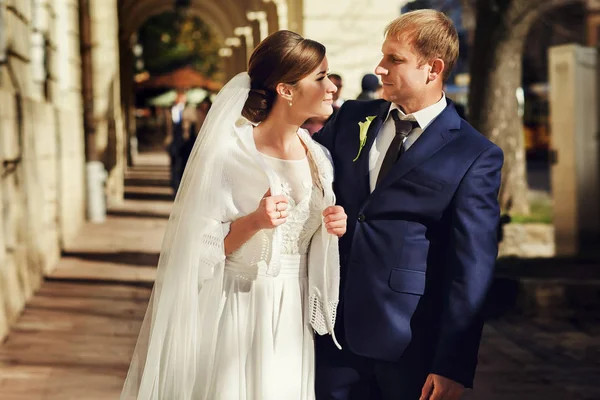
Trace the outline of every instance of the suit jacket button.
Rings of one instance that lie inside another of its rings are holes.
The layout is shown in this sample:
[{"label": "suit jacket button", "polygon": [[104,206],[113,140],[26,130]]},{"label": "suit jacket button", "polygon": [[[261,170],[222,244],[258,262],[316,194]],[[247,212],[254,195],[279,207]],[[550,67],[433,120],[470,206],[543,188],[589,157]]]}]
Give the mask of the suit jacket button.
[{"label": "suit jacket button", "polygon": [[366,218],[364,214],[359,214],[358,217],[358,221],[360,222],[364,222]]}]

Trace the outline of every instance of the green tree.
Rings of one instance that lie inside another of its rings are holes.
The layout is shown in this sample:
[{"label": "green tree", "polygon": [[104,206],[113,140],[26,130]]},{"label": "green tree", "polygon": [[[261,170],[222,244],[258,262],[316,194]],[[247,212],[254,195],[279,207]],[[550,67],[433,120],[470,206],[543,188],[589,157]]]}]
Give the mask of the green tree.
[{"label": "green tree", "polygon": [[221,62],[218,52],[221,44],[208,25],[198,17],[174,12],[167,12],[150,18],[139,30],[138,39],[143,48],[143,58],[145,69],[152,74],[158,74],[172,70],[185,65],[190,65],[208,77],[217,80],[222,80],[222,72]]},{"label": "green tree", "polygon": [[470,63],[469,120],[477,129],[501,147],[505,155],[505,162],[502,174],[502,184],[500,192],[500,204],[504,210],[523,215],[529,214],[528,189],[526,169],[525,149],[522,118],[519,114],[516,93],[522,82],[522,58],[525,41],[532,24],[545,12],[554,7],[577,2],[583,0],[462,0],[464,12],[470,12],[475,14],[476,25]]}]

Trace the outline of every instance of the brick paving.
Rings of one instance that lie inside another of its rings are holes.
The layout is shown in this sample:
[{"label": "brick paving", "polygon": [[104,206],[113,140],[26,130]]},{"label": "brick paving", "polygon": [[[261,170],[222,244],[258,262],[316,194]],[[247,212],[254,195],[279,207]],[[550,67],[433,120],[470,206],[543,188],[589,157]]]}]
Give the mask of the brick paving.
[{"label": "brick paving", "polygon": [[[85,226],[77,243],[67,250],[56,269],[31,300],[4,343],[0,345],[0,400],[102,400],[118,398],[149,297],[160,245],[170,209],[170,194],[167,188],[166,156],[161,155],[144,156],[141,165],[128,173],[126,202],[122,205],[112,208],[105,224]],[[469,400],[600,400],[600,321],[591,318],[554,320],[530,319],[520,316],[506,316],[488,322],[485,327],[475,388],[464,397]]]}]

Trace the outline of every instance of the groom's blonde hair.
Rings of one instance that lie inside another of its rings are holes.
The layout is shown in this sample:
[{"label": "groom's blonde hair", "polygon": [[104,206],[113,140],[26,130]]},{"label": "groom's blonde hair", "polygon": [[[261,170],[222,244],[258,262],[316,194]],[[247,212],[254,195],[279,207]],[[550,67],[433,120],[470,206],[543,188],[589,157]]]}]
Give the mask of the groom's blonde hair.
[{"label": "groom's blonde hair", "polygon": [[452,21],[443,13],[435,10],[427,9],[406,12],[388,24],[385,30],[385,34],[386,38],[405,39],[410,43],[415,51],[420,57],[420,62],[422,64],[434,59],[439,58],[443,60],[445,65],[443,76],[443,80],[447,79],[456,63],[459,53],[459,43],[458,34]]}]

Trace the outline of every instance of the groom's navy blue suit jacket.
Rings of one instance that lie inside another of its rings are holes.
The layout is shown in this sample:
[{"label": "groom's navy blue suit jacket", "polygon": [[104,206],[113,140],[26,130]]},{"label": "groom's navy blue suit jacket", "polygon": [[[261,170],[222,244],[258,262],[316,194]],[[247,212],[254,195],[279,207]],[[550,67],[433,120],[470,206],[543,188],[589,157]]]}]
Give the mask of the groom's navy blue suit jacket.
[{"label": "groom's navy blue suit jacket", "polygon": [[[427,370],[472,387],[483,323],[482,306],[492,279],[497,251],[497,229],[499,221],[498,194],[503,155],[500,149],[460,118],[451,102],[402,156],[371,194],[369,184],[369,151],[387,116],[391,103],[381,100],[364,102],[346,101],[333,119],[313,138],[331,151],[334,163],[337,203],[345,208],[348,218],[347,232],[340,240],[341,278],[339,315],[336,325],[343,342],[353,353],[379,360],[420,365]],[[367,141],[357,161],[353,161],[359,150],[359,122],[376,115],[368,130]]]}]

